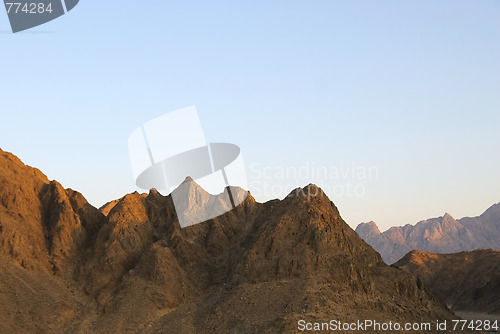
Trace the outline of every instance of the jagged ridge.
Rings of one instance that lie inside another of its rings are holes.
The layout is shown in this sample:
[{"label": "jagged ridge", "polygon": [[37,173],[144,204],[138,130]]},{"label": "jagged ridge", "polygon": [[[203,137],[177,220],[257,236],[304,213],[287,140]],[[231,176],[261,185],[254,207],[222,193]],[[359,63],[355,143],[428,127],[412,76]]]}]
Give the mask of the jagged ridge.
[{"label": "jagged ridge", "polygon": [[[3,328],[15,328],[16,333],[40,331],[58,333],[82,333],[93,332],[122,333],[127,332],[218,333],[222,332],[271,333],[295,331],[297,319],[322,320],[337,318],[347,321],[370,319],[405,321],[449,319],[453,316],[430,292],[417,286],[415,278],[401,270],[386,266],[379,255],[344,222],[335,206],[320,189],[313,185],[294,190],[283,202],[276,200],[260,204],[250,195],[235,209],[204,223],[181,229],[176,214],[171,196],[163,196],[154,190],[147,194],[128,194],[111,205],[106,206],[107,216],[90,206],[80,194],[49,181],[39,172],[26,166],[8,153],[0,152],[0,210],[0,248],[6,274],[0,276],[2,285],[23,289],[37,301],[36,284],[61,286],[68,290],[64,308],[59,307],[60,290],[45,289],[44,295],[50,300],[31,303],[25,298],[9,296],[2,290],[0,296],[8,299],[10,310],[4,310]],[[19,270],[32,281],[20,280]],[[197,203],[186,203],[187,207],[195,208]]]},{"label": "jagged ridge", "polygon": [[405,254],[413,250],[420,250],[435,253],[452,253],[464,251],[469,251],[480,248],[488,248],[500,250],[500,203],[492,206],[478,217],[471,218],[467,217],[457,220],[447,213],[441,217],[425,220],[413,225],[406,225],[402,227],[393,227],[381,234],[375,222],[362,223],[357,226],[356,232],[377,251],[381,254],[386,263],[391,264],[402,258]]}]

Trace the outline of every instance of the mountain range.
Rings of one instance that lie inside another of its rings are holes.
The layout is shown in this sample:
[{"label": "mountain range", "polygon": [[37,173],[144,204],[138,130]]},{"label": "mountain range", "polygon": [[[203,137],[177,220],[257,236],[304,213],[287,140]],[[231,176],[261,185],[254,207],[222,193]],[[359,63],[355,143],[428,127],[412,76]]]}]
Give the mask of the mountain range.
[{"label": "mountain range", "polygon": [[457,220],[447,213],[441,217],[424,220],[414,225],[407,224],[401,227],[393,227],[381,234],[375,222],[361,223],[355,228],[358,235],[380,253],[385,262],[389,264],[395,263],[410,251],[417,250],[434,253],[455,253],[463,251],[471,251],[479,248],[500,250],[500,203],[492,206],[479,216],[471,218],[467,217]]},{"label": "mountain range", "polygon": [[[403,270],[386,265],[378,253],[358,236],[342,219],[337,208],[318,187],[312,184],[295,190],[285,199],[259,203],[248,193],[240,205],[226,213],[203,223],[181,229],[171,196],[164,196],[153,189],[147,194],[132,193],[109,203],[100,210],[90,205],[79,192],[62,187],[57,181],[51,181],[37,169],[25,165],[14,155],[0,150],[0,333],[283,333],[298,332],[298,321],[323,322],[335,319],[346,323],[367,319],[397,322],[433,322],[455,318],[443,302],[428,289],[417,284],[417,279]],[[200,203],[215,200],[192,180],[186,179],[193,201],[184,206],[195,213]],[[366,333],[377,332],[366,328]]]}]

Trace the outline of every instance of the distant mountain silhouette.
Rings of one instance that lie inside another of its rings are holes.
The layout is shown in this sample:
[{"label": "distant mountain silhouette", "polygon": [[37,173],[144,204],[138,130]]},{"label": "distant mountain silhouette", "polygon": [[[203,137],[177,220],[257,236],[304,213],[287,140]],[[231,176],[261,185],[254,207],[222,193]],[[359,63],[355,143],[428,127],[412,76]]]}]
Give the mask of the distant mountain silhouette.
[{"label": "distant mountain silhouette", "polygon": [[[104,206],[102,212],[91,206],[82,195],[46,178],[40,171],[25,165],[13,155],[0,150],[0,333],[296,333],[298,320],[317,321],[336,319],[346,322],[368,319],[398,322],[449,320],[455,316],[430,291],[418,286],[414,276],[384,264],[380,256],[343,221],[336,207],[319,188],[312,184],[293,191],[286,199],[257,203],[249,193],[237,208],[204,223],[181,228],[171,195],[163,196],[153,189],[147,194],[131,193]],[[189,200],[183,208],[195,214],[203,203],[217,200],[217,195],[209,195],[188,179]],[[237,188],[231,188],[236,198],[244,198]]]},{"label": "distant mountain silhouette", "polygon": [[445,301],[453,309],[459,311],[467,311],[500,314],[500,251],[483,249],[470,252],[462,252],[454,254],[435,254],[419,251],[410,252],[394,265],[418,277],[422,282],[426,286]]},{"label": "distant mountain silhouette", "polygon": [[379,252],[386,263],[390,264],[399,260],[407,253],[413,250],[420,250],[435,253],[454,253],[464,251],[469,251],[480,248],[488,248],[500,250],[500,203],[492,206],[481,215],[473,218],[468,217],[457,220],[447,213],[442,217],[425,220],[413,225],[406,225],[402,227],[393,227],[381,234],[375,222],[362,223],[357,226],[356,231],[360,237],[370,244],[373,248]]}]

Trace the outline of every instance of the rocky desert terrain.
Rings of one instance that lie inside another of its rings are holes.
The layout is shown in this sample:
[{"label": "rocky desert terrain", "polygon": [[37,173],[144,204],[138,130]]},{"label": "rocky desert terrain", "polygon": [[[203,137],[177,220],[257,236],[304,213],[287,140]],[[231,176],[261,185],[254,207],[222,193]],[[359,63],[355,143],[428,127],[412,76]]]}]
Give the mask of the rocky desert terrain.
[{"label": "rocky desert terrain", "polygon": [[[379,254],[356,234],[342,219],[337,208],[318,187],[311,184],[293,191],[285,199],[259,203],[249,194],[237,208],[206,222],[181,229],[171,198],[152,190],[147,194],[133,193],[111,202],[100,210],[90,205],[82,194],[49,180],[39,170],[25,165],[14,155],[0,150],[0,333],[297,333],[297,321],[320,322],[335,319],[345,322],[369,319],[397,322],[432,322],[454,319],[453,315],[439,298],[407,271],[386,265]],[[194,202],[186,204],[191,210],[211,196],[188,178],[187,191]],[[234,187],[234,194],[243,191]]]}]

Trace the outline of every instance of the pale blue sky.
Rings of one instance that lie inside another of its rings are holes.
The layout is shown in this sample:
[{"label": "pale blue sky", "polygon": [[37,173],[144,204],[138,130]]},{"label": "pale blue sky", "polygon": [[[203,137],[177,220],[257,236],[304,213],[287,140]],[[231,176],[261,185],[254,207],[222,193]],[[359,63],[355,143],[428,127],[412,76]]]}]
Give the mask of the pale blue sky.
[{"label": "pale blue sky", "polygon": [[[382,229],[448,213],[456,217],[477,215],[500,200],[500,1],[203,1],[95,2],[83,0],[73,11],[54,21],[24,33],[11,34],[6,13],[0,13],[0,93],[1,99],[0,148],[10,151],[66,186],[80,191],[96,206],[135,190],[128,156],[127,139],[131,131],[152,118],[189,105],[196,104],[208,141],[236,143],[241,147],[248,170],[250,187],[259,201],[285,196],[295,186],[315,182],[326,188],[350,226],[373,219]],[[263,179],[257,175],[264,170],[326,168],[376,167],[379,175],[370,179],[336,178]],[[349,182],[364,188],[363,196],[333,195],[334,189],[346,189]]]}]

